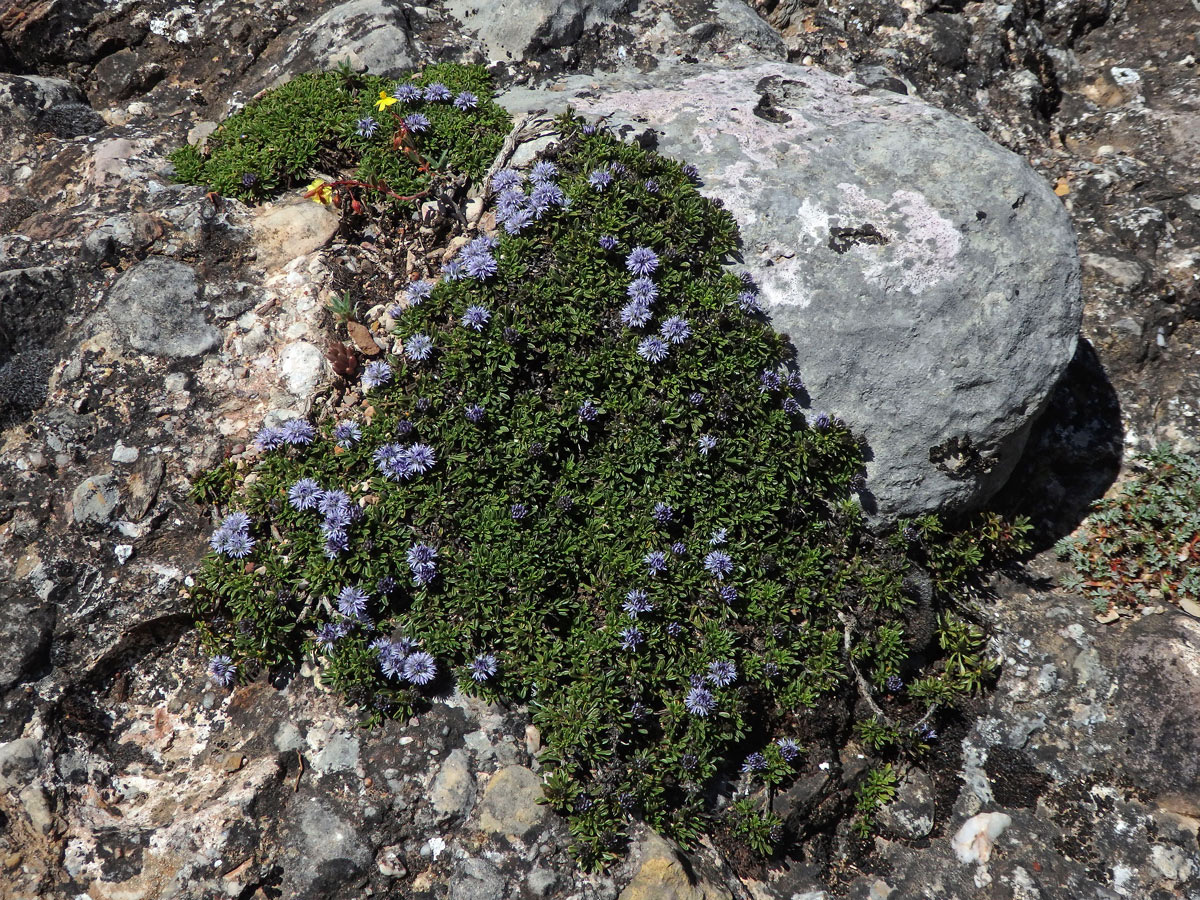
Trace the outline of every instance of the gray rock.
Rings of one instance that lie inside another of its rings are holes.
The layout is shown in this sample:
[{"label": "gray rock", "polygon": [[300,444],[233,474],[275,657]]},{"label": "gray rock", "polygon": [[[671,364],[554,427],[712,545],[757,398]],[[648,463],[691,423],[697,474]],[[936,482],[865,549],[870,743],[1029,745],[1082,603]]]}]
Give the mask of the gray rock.
[{"label": "gray rock", "polygon": [[63,314],[70,300],[71,291],[69,277],[61,270],[48,265],[0,271],[0,321],[4,321],[4,328],[0,330],[0,364],[16,353],[27,354],[30,348],[46,345],[61,328]]},{"label": "gray rock", "polygon": [[104,525],[111,519],[120,501],[120,495],[114,476],[105,474],[90,476],[77,486],[72,495],[74,521],[81,525]]},{"label": "gray rock", "polygon": [[1002,485],[1018,459],[1032,424],[1074,352],[1081,316],[1078,257],[1070,221],[1059,200],[1023,160],[989,140],[971,125],[909,97],[876,91],[809,68],[777,62],[735,68],[699,67],[659,71],[652,76],[569,77],[550,94],[516,90],[500,99],[514,113],[545,107],[555,114],[570,104],[585,117],[610,116],[609,124],[627,134],[653,132],[659,151],[698,166],[705,194],[723,200],[740,224],[747,268],[761,286],[763,305],[775,327],[790,337],[814,410],[839,416],[867,440],[871,454],[864,505],[884,518],[977,506]]},{"label": "gray rock", "polygon": [[0,587],[0,640],[4,647],[4,653],[0,655],[0,695],[13,686],[37,676],[41,670],[50,669],[49,650],[57,615],[55,605],[48,601],[58,588],[44,566],[39,564],[29,576],[30,588],[43,594],[31,593],[27,588],[10,585]]},{"label": "gray rock", "polygon": [[305,341],[296,341],[286,346],[280,355],[280,371],[289,392],[296,397],[305,398],[312,394],[320,382],[325,370],[325,358],[320,349]]},{"label": "gray rock", "polygon": [[469,755],[464,749],[454,749],[442,764],[430,787],[428,798],[441,823],[453,818],[466,816],[474,802],[476,791],[475,779],[469,765]]},{"label": "gray rock", "polygon": [[535,868],[527,874],[526,883],[529,892],[536,897],[543,897],[550,896],[559,883],[559,876],[553,871],[543,868]]},{"label": "gray rock", "polygon": [[7,120],[25,123],[36,120],[45,112],[58,105],[70,103],[81,104],[86,99],[77,87],[64,79],[27,75],[0,74],[0,121]]},{"label": "gray rock", "polygon": [[523,58],[536,55],[545,50],[566,47],[578,41],[585,31],[610,20],[613,13],[628,5],[628,0],[447,0],[446,9],[467,27],[478,31],[492,59]]},{"label": "gray rock", "polygon": [[489,833],[525,837],[542,826],[547,816],[547,808],[537,802],[543,797],[541,780],[529,768],[513,765],[498,770],[489,780],[478,808],[480,829]]},{"label": "gray rock", "polygon": [[41,763],[42,751],[39,742],[32,738],[22,738],[0,744],[0,790],[23,787],[29,783]]},{"label": "gray rock", "polygon": [[125,489],[126,495],[126,513],[132,521],[140,521],[152,507],[163,479],[165,468],[160,456],[152,452],[138,457],[126,481]]},{"label": "gray rock", "polygon": [[283,895],[303,900],[340,896],[361,881],[375,861],[365,841],[353,824],[335,813],[319,800],[311,798],[304,802],[289,829],[287,844],[290,851],[282,883]]},{"label": "gray rock", "polygon": [[498,869],[491,863],[485,860],[476,858],[468,858],[460,861],[449,885],[449,900],[501,900],[504,893],[504,881]]},{"label": "gray rock", "polygon": [[333,735],[325,746],[312,757],[312,764],[314,769],[322,774],[352,770],[358,765],[360,748],[360,743],[358,739],[349,734],[339,732]]},{"label": "gray rock", "polygon": [[920,769],[911,769],[899,782],[895,799],[878,812],[878,821],[883,827],[897,836],[908,839],[918,839],[926,837],[932,832],[935,812],[935,797],[933,784],[927,773]]},{"label": "gray rock", "polygon": [[180,358],[200,356],[220,344],[220,332],[204,320],[200,298],[201,291],[194,271],[187,265],[160,257],[150,257],[128,269],[115,284],[109,294],[107,310],[109,316],[133,349],[157,355]]}]

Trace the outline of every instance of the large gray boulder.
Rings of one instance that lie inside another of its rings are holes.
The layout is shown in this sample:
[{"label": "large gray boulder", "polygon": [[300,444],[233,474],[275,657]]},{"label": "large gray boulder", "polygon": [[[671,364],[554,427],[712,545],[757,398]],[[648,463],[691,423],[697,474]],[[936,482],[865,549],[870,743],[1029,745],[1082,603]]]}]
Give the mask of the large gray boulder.
[{"label": "large gray boulder", "polygon": [[109,295],[107,306],[108,316],[128,344],[135,350],[155,355],[177,358],[200,356],[219,345],[221,337],[220,331],[205,320],[201,289],[194,270],[188,265],[161,257],[149,257],[129,268],[116,282]]},{"label": "large gray boulder", "polygon": [[607,117],[608,126],[654,141],[659,151],[698,166],[705,194],[723,201],[741,225],[745,268],[761,286],[763,306],[774,326],[790,338],[815,412],[837,415],[868,440],[871,455],[864,506],[884,520],[934,510],[964,510],[981,504],[1003,484],[1017,462],[1032,424],[1074,352],[1081,316],[1078,256],[1070,221],[1060,201],[1027,163],[960,119],[906,96],[877,92],[818,70],[785,63],[765,62],[737,68],[676,66],[648,75],[571,76],[547,92],[513,90],[500,99],[514,114],[542,109],[554,114],[570,106],[586,117]]}]

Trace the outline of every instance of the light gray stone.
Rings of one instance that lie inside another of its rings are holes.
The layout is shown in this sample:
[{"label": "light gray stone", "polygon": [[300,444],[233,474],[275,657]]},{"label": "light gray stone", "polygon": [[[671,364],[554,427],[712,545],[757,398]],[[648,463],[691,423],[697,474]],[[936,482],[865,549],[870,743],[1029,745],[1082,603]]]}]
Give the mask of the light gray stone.
[{"label": "light gray stone", "polygon": [[742,228],[745,266],[761,285],[762,303],[775,328],[789,336],[814,409],[836,415],[865,437],[871,453],[864,506],[884,518],[980,505],[1003,484],[1017,462],[1033,422],[1074,353],[1081,317],[1078,258],[1073,230],[1061,202],[1028,164],[955,117],[912,98],[869,89],[815,69],[774,62],[729,68],[710,66],[668,69],[648,75],[570,76],[549,93],[514,90],[499,98],[510,110],[561,112],[568,104],[585,117],[609,116],[608,124],[628,135],[648,133],[662,153],[697,165],[706,195],[722,200]]},{"label": "light gray stone", "polygon": [[182,358],[202,355],[220,344],[220,331],[205,322],[200,300],[200,286],[193,271],[188,265],[160,257],[150,257],[129,268],[110,290],[107,308],[108,315],[133,349],[155,355]]},{"label": "light gray stone", "polygon": [[114,476],[105,474],[90,476],[78,485],[72,494],[73,514],[74,521],[78,524],[104,525],[111,519],[120,501],[120,495]]},{"label": "light gray stone", "polygon": [[41,762],[42,754],[39,742],[31,738],[21,738],[0,744],[0,790],[23,787],[29,784]]},{"label": "light gray stone", "polygon": [[351,735],[339,732],[334,734],[321,750],[312,757],[312,764],[314,769],[323,774],[352,770],[358,765],[360,748],[360,741]]},{"label": "light gray stone", "polygon": [[547,808],[537,802],[543,797],[542,784],[537,775],[527,768],[515,764],[498,770],[488,782],[478,808],[480,829],[490,833],[526,837],[544,825],[547,815]]},{"label": "light gray stone", "polygon": [[312,394],[320,382],[324,373],[325,359],[321,351],[315,346],[305,341],[296,341],[286,346],[280,355],[280,370],[288,390],[295,397],[306,398]]},{"label": "light gray stone", "polygon": [[82,103],[85,99],[79,88],[64,79],[27,75],[0,74],[0,121],[7,119],[23,122],[32,120],[53,107],[61,105]]},{"label": "light gray stone", "polygon": [[551,49],[566,47],[578,41],[585,31],[610,20],[613,13],[628,5],[628,0],[447,0],[446,9],[467,27],[477,31],[492,59],[520,59]]},{"label": "light gray stone", "polygon": [[553,871],[543,868],[535,868],[527,875],[526,882],[529,892],[536,897],[543,897],[550,896],[559,883],[559,876]]},{"label": "light gray stone", "polygon": [[334,812],[322,802],[311,798],[301,805],[297,816],[294,812],[286,844],[291,852],[288,864],[284,866],[283,890],[285,897],[312,898],[340,895],[347,885],[360,881],[375,863],[365,840],[352,823]]},{"label": "light gray stone", "polygon": [[449,900],[501,900],[504,893],[504,881],[497,867],[486,860],[475,858],[467,858],[459,862],[449,886]]},{"label": "light gray stone", "polygon": [[470,767],[468,753],[462,749],[454,749],[447,757],[440,767],[430,787],[429,798],[431,806],[442,822],[453,818],[465,816],[470,810],[474,802],[476,791],[475,779]]},{"label": "light gray stone", "polygon": [[878,814],[879,824],[897,836],[913,840],[927,837],[933,829],[935,810],[934,786],[928,774],[920,769],[912,769],[903,776],[898,785],[895,799],[883,807]]}]

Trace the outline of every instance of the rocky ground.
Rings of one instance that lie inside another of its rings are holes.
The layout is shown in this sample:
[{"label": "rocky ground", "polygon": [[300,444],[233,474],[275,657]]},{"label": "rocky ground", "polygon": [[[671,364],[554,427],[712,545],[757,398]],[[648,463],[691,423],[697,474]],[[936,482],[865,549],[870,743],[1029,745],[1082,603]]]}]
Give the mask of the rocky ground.
[{"label": "rocky ground", "polygon": [[[0,78],[0,628],[8,650],[0,661],[0,897],[444,897],[1033,898],[1200,898],[1200,718],[1200,624],[1169,605],[1101,625],[1086,601],[1053,588],[1059,564],[1046,552],[1000,577],[978,601],[1004,663],[998,686],[940,743],[934,766],[909,772],[876,840],[845,856],[817,836],[798,858],[755,869],[707,844],[684,856],[652,834],[634,833],[630,859],[600,876],[582,876],[569,861],[565,827],[538,804],[537,735],[515,711],[448,696],[415,719],[365,733],[306,671],[218,693],[204,678],[185,593],[211,525],[186,495],[192,476],[242,450],[262,420],[346,400],[328,389],[322,353],[335,325],[323,307],[341,278],[377,275],[386,241],[350,246],[335,217],[309,202],[253,210],[171,182],[166,152],[205,131],[265,85],[346,54],[377,70],[440,59],[492,61],[499,84],[536,84],[559,73],[623,66],[650,72],[670,62],[790,58],[923,99],[961,115],[1027,159],[1054,186],[1076,223],[1084,269],[1084,341],[1000,504],[1035,516],[1043,545],[1071,530],[1132,452],[1163,440],[1196,451],[1198,148],[1200,128],[1194,85],[1200,14],[1185,4],[1065,1],[1057,4],[759,2],[765,22],[737,2],[524,4],[518,25],[482,28],[505,2],[408,7],[396,2],[13,0],[0,4],[0,70],[30,78]],[[855,767],[852,755],[814,762],[813,778]],[[803,816],[807,791],[803,782],[786,801]]]}]

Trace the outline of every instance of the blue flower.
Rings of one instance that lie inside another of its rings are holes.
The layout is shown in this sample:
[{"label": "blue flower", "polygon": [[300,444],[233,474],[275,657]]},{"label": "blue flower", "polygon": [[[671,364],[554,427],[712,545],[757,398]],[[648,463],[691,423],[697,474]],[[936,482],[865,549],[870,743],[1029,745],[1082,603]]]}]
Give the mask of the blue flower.
[{"label": "blue flower", "polygon": [[317,508],[322,515],[327,516],[337,511],[347,511],[351,505],[350,497],[342,490],[328,490],[322,492],[318,500]]},{"label": "blue flower", "polygon": [[378,649],[381,672],[388,678],[394,680],[401,678],[403,673],[404,665],[408,655],[408,648],[398,643],[385,638],[381,638],[371,644]]},{"label": "blue flower", "polygon": [[709,664],[707,680],[717,687],[725,687],[733,683],[737,677],[736,665],[730,660],[718,660]]},{"label": "blue flower", "polygon": [[669,348],[667,344],[658,337],[652,336],[643,339],[638,345],[637,350],[638,355],[652,363],[659,363],[666,359],[669,353]]},{"label": "blue flower", "polygon": [[750,314],[756,313],[760,311],[759,300],[759,295],[754,291],[743,291],[738,294],[738,304],[740,309],[744,312]]},{"label": "blue flower", "polygon": [[620,314],[622,323],[628,327],[639,328],[645,325],[651,317],[651,312],[647,304],[641,301],[630,300],[623,308]]},{"label": "blue flower", "polygon": [[255,543],[254,539],[242,531],[227,531],[219,530],[213,537],[213,546],[216,551],[230,558],[237,559],[243,559],[251,554]]},{"label": "blue flower", "polygon": [[552,206],[566,207],[568,203],[565,193],[558,185],[547,181],[535,182],[529,197],[529,206],[535,217],[540,219]]},{"label": "blue flower", "polygon": [[386,361],[378,360],[367,364],[363,371],[362,382],[364,389],[373,389],[389,383],[392,379],[392,370]]},{"label": "blue flower", "polygon": [[220,527],[227,532],[231,533],[236,532],[248,532],[251,522],[249,515],[241,511],[236,511],[226,516]]},{"label": "blue flower", "polygon": [[627,167],[621,162],[617,161],[610,164],[609,168],[613,175],[620,177],[627,175],[629,171]]},{"label": "blue flower", "polygon": [[433,282],[425,279],[410,283],[407,287],[405,293],[406,298],[410,306],[418,306],[430,297],[435,286]]},{"label": "blue flower", "polygon": [[283,424],[280,428],[281,439],[288,444],[302,446],[312,443],[316,435],[316,429],[312,424],[302,419],[291,419]]},{"label": "blue flower", "polygon": [[824,432],[830,428],[833,423],[828,413],[820,412],[809,418],[809,424],[816,430]]},{"label": "blue flower", "polygon": [[480,305],[473,305],[468,307],[465,311],[461,322],[463,326],[481,332],[491,317],[491,312],[487,308]]},{"label": "blue flower", "polygon": [[731,605],[736,602],[739,597],[739,593],[735,587],[731,585],[722,585],[717,592],[719,598],[727,605]]},{"label": "blue flower", "polygon": [[767,761],[764,755],[760,752],[753,752],[746,757],[741,770],[744,773],[750,773],[764,771],[767,767]]},{"label": "blue flower", "polygon": [[786,380],[787,386],[794,391],[799,391],[804,390],[804,383],[798,371],[792,371],[788,373]]},{"label": "blue flower", "polygon": [[414,443],[408,448],[409,464],[413,472],[417,474],[424,474],[436,464],[436,456],[432,447],[421,443]]},{"label": "blue flower", "polygon": [[269,426],[265,426],[260,429],[255,438],[256,445],[264,452],[274,450],[281,446],[284,442],[280,429]]},{"label": "blue flower", "polygon": [[666,629],[668,636],[674,638],[678,638],[683,632],[683,627],[681,623],[676,621],[674,621],[667,624]]},{"label": "blue flower", "polygon": [[590,423],[596,419],[599,410],[590,399],[584,401],[577,411],[578,417],[581,421]]},{"label": "blue flower", "polygon": [[588,181],[592,188],[599,192],[601,192],[611,184],[612,180],[612,175],[607,169],[595,169],[589,174]]},{"label": "blue flower", "polygon": [[337,424],[333,431],[333,436],[339,445],[344,448],[348,449],[354,444],[361,440],[362,434],[360,426],[353,422],[348,421],[344,421]]},{"label": "blue flower", "polygon": [[717,438],[711,435],[702,435],[698,440],[698,451],[703,456],[707,456],[716,447],[718,442]]},{"label": "blue flower", "polygon": [[490,183],[492,191],[498,194],[502,194],[520,188],[524,180],[520,173],[510,168],[497,172],[492,178]]},{"label": "blue flower", "polygon": [[760,375],[760,392],[772,392],[780,390],[781,386],[781,380],[778,372],[770,369],[763,369]]},{"label": "blue flower", "polygon": [[529,211],[530,201],[528,196],[516,187],[506,189],[499,194],[496,203],[496,213],[497,219],[503,222],[520,211]]},{"label": "blue flower", "polygon": [[477,656],[470,665],[470,674],[472,679],[479,683],[483,683],[496,675],[498,671],[498,661],[496,656],[492,654],[482,654]]},{"label": "blue flower", "polygon": [[216,655],[211,658],[208,665],[208,674],[214,682],[222,687],[227,687],[232,684],[236,675],[237,667],[228,655]]},{"label": "blue flower", "polygon": [[790,763],[796,760],[800,754],[801,750],[796,741],[786,738],[776,739],[776,744],[783,760]]},{"label": "blue flower", "polygon": [[584,124],[581,128],[582,133],[586,136],[591,136],[595,134],[597,130],[597,125],[590,123]]},{"label": "blue flower", "polygon": [[652,516],[657,523],[662,524],[667,524],[672,520],[674,513],[674,508],[664,502],[660,501],[655,503],[652,512]]},{"label": "blue flower", "polygon": [[409,102],[421,99],[422,95],[421,89],[414,84],[407,83],[400,86],[393,94],[396,99],[402,102]]},{"label": "blue flower", "polygon": [[548,161],[540,161],[533,166],[530,175],[530,179],[535,182],[542,181],[547,181],[555,177],[558,173],[557,166]]},{"label": "blue flower", "polygon": [[681,171],[685,177],[692,181],[698,181],[700,177],[699,169],[694,165],[689,163],[682,166]]},{"label": "blue flower", "polygon": [[458,109],[464,112],[476,108],[478,104],[478,97],[473,93],[469,91],[461,91],[454,98],[453,105]]},{"label": "blue flower", "polygon": [[400,444],[390,443],[379,446],[373,454],[373,458],[379,471],[389,480],[400,480],[409,478],[411,474],[411,468],[408,452]]},{"label": "blue flower", "polygon": [[435,82],[430,84],[425,88],[423,96],[426,101],[433,102],[442,102],[450,99],[452,95],[448,88],[443,84],[439,82]]},{"label": "blue flower", "polygon": [[473,424],[478,424],[482,422],[485,417],[485,409],[482,405],[476,404],[471,404],[466,407],[464,411],[464,415],[467,420]]},{"label": "blue flower", "polygon": [[385,596],[389,594],[396,588],[396,580],[390,576],[383,576],[376,582],[376,591],[381,595]]},{"label": "blue flower", "polygon": [[671,316],[662,323],[660,330],[660,334],[664,339],[673,344],[678,344],[683,342],[691,336],[690,326],[686,320],[678,316]]},{"label": "blue flower", "polygon": [[644,556],[643,561],[647,566],[650,577],[654,577],[666,571],[667,567],[666,556],[662,551],[651,551]]},{"label": "blue flower", "polygon": [[903,689],[904,683],[900,677],[896,675],[891,675],[886,679],[885,686],[886,690],[892,693],[896,693]]},{"label": "blue flower", "polygon": [[689,392],[687,399],[690,404],[695,407],[698,407],[703,404],[704,400],[703,394],[698,391]]},{"label": "blue flower", "polygon": [[534,222],[534,210],[528,206],[522,206],[505,217],[498,216],[506,232],[511,235],[519,234]]},{"label": "blue flower", "polygon": [[360,587],[352,586],[346,586],[339,593],[337,603],[339,611],[348,618],[359,618],[365,613],[369,597]]},{"label": "blue flower", "polygon": [[732,561],[728,554],[718,550],[714,550],[707,554],[704,561],[704,566],[707,571],[720,581],[733,570],[733,566]]},{"label": "blue flower", "polygon": [[408,550],[406,554],[407,561],[414,578],[415,583],[420,586],[429,584],[437,574],[437,550],[433,546],[423,543],[415,543]]},{"label": "blue flower", "polygon": [[792,397],[788,396],[783,399],[782,406],[785,413],[790,416],[795,416],[802,413],[802,409],[800,403]]},{"label": "blue flower", "polygon": [[643,643],[645,639],[643,633],[636,627],[631,626],[622,630],[618,635],[621,642],[621,648],[627,651],[636,652],[637,648]]},{"label": "blue flower", "polygon": [[523,519],[527,516],[529,511],[525,503],[517,502],[511,505],[510,510],[510,516],[515,521],[519,521]]},{"label": "blue flower", "polygon": [[705,717],[711,714],[716,708],[716,702],[711,692],[705,687],[694,687],[689,690],[684,702],[686,710],[691,714],[698,717]]},{"label": "blue flower", "polygon": [[725,543],[727,539],[727,528],[720,528],[713,531],[708,542],[710,546],[719,546]]},{"label": "blue flower", "polygon": [[655,179],[652,178],[645,180],[644,185],[645,189],[648,193],[657,194],[659,190],[659,184]]},{"label": "blue flower", "polygon": [[686,552],[686,546],[682,541],[678,541],[671,544],[670,551],[677,556],[683,556]]},{"label": "blue flower", "polygon": [[327,652],[333,649],[337,642],[348,634],[349,630],[348,626],[343,622],[334,623],[330,622],[325,624],[317,631],[316,640],[323,650]]},{"label": "blue flower", "polygon": [[616,248],[618,242],[616,238],[610,235],[602,235],[598,240],[598,244],[600,248],[606,251],[610,251]]},{"label": "blue flower", "polygon": [[454,281],[459,280],[466,276],[461,262],[456,258],[444,263],[441,270],[444,279],[448,281]]},{"label": "blue flower", "polygon": [[357,120],[356,126],[356,130],[359,135],[365,138],[372,138],[378,127],[378,123],[372,117],[368,116]]},{"label": "blue flower", "polygon": [[626,260],[626,268],[635,275],[650,275],[658,268],[659,258],[653,250],[643,246],[638,246],[628,256]]},{"label": "blue flower", "polygon": [[634,301],[643,303],[649,305],[658,297],[659,293],[657,285],[647,277],[639,277],[631,282],[626,290],[627,295]]},{"label": "blue flower", "polygon": [[935,729],[929,723],[922,723],[914,729],[915,733],[924,741],[932,741],[937,739],[938,735]]},{"label": "blue flower", "polygon": [[403,121],[408,130],[414,133],[420,133],[426,130],[430,127],[430,122],[428,118],[421,113],[413,113],[403,118]]},{"label": "blue flower", "polygon": [[340,554],[344,552],[348,549],[348,537],[345,531],[338,530],[325,533],[325,540],[324,555],[330,559],[335,559]]},{"label": "blue flower", "polygon": [[321,489],[316,481],[310,478],[305,478],[297,481],[289,490],[289,504],[298,511],[305,511],[315,508],[321,493]]},{"label": "blue flower", "polygon": [[432,655],[424,651],[418,651],[409,655],[403,665],[403,679],[409,682],[421,686],[427,685],[435,678],[437,669],[436,662]]},{"label": "blue flower", "polygon": [[649,600],[645,591],[636,588],[629,591],[623,604],[623,610],[632,618],[636,619],[639,614],[647,613],[653,611],[654,607],[653,603]]},{"label": "blue flower", "polygon": [[433,343],[430,337],[424,334],[415,334],[405,341],[403,347],[405,355],[411,360],[418,362],[425,361],[432,355]]},{"label": "blue flower", "polygon": [[480,280],[485,280],[498,272],[498,264],[490,252],[482,252],[464,256],[462,261],[463,267],[468,276]]}]

